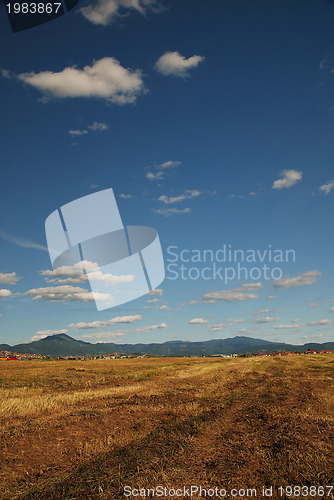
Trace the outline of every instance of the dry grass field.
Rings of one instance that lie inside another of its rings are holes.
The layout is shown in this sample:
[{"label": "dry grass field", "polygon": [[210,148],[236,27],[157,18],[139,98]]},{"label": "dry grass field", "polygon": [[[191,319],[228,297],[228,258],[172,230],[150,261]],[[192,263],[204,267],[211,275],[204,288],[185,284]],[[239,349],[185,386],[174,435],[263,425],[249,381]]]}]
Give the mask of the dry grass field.
[{"label": "dry grass field", "polygon": [[[26,361],[2,362],[0,366],[1,397],[0,406],[1,448],[1,500],[31,499],[48,500],[125,499],[124,487],[151,488],[161,485],[168,488],[199,485],[203,488],[257,488],[257,498],[263,486],[273,486],[273,498],[334,498],[334,488],[316,496],[278,496],[279,485],[332,485],[334,476],[333,426],[334,416],[334,355],[316,355],[233,359],[199,358],[126,359],[86,361]],[[235,498],[246,498],[238,494]]]}]

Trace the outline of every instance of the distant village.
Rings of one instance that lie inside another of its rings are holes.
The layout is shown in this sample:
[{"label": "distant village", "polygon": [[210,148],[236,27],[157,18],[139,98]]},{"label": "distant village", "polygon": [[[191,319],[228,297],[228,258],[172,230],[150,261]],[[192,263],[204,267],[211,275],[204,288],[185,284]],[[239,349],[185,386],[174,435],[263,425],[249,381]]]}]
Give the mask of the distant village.
[{"label": "distant village", "polygon": [[[40,359],[45,360],[103,360],[132,358],[167,357],[169,356],[158,356],[146,354],[146,353],[138,355],[138,354],[111,353],[95,355],[82,355],[76,356],[72,355],[66,356],[52,356],[28,353],[17,353],[5,350],[0,352],[0,361],[7,361],[30,360]],[[188,357],[192,358],[203,357],[228,358],[249,357],[269,357],[282,356],[297,355],[295,356],[304,355],[329,354],[334,352],[334,350],[309,350],[302,352],[289,351],[268,353],[246,354],[217,354],[197,356],[193,355],[187,356],[179,356],[182,357]]]}]

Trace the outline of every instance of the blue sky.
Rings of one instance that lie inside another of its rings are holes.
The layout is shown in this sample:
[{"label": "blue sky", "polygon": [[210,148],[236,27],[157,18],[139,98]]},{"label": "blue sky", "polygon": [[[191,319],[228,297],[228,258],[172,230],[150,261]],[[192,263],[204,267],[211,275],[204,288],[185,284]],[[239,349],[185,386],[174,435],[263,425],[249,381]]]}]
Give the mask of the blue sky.
[{"label": "blue sky", "polygon": [[[113,341],[122,343],[157,342],[179,339],[194,341],[240,335],[296,343],[333,341],[334,321],[333,259],[334,141],[334,2],[323,0],[232,0],[183,0],[102,0],[90,3],[80,2],[75,9],[58,19],[32,29],[13,34],[3,9],[0,20],[0,81],[2,120],[1,132],[0,313],[0,342],[13,344],[64,331],[75,338],[92,342]],[[124,225],[149,225],[158,231],[165,259],[166,278],[154,295],[147,295],[118,307],[98,312],[86,283],[49,281],[52,268],[46,246],[44,223],[50,213],[72,200],[106,188],[113,188]],[[237,271],[238,262],[204,262],[203,250],[210,250],[215,257],[223,247],[256,252],[293,250],[295,258],[279,262],[257,261],[239,264],[247,268],[248,276],[226,280],[220,278]],[[266,264],[269,268],[269,279],[253,270]],[[50,301],[50,287],[57,287],[57,301]],[[183,262],[181,256],[197,258],[202,262]],[[187,267],[182,280],[180,265]]]}]

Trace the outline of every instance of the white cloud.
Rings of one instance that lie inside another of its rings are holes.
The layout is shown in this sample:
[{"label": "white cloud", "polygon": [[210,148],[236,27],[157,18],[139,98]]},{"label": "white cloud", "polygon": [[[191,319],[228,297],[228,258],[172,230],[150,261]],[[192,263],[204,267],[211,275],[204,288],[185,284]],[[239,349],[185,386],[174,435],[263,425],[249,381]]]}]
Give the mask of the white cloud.
[{"label": "white cloud", "polygon": [[185,190],[183,194],[178,196],[173,197],[169,197],[165,195],[161,195],[158,199],[160,201],[166,204],[172,204],[178,202],[180,202],[186,199],[191,199],[197,197],[201,194],[201,191],[195,190]]},{"label": "white cloud", "polygon": [[88,133],[88,131],[86,130],[68,130],[70,131],[68,133],[72,136],[76,136],[87,135]]},{"label": "white cloud", "polygon": [[276,318],[267,316],[268,317],[262,317],[256,318],[255,323],[257,324],[273,322],[280,320],[279,319],[277,316]]},{"label": "white cloud", "polygon": [[10,290],[6,289],[0,289],[0,297],[8,297],[12,295],[12,292]]},{"label": "white cloud", "polygon": [[314,308],[318,307],[321,305],[318,303],[309,303],[309,307]]},{"label": "white cloud", "polygon": [[119,196],[119,197],[124,199],[128,199],[132,198],[132,195],[131,194],[127,194],[121,193]]},{"label": "white cloud", "polygon": [[165,209],[160,209],[154,210],[154,212],[164,216],[167,217],[171,215],[180,214],[188,214],[191,212],[191,208],[178,209],[176,208],[163,208]]},{"label": "white cloud", "polygon": [[285,287],[286,288],[300,286],[310,285],[316,283],[319,279],[322,274],[321,272],[315,270],[302,273],[300,276],[296,276],[291,278],[287,277],[276,280],[273,281],[273,286],[277,288]]},{"label": "white cloud", "polygon": [[160,170],[161,168],[162,170],[174,168],[182,164],[181,163],[180,161],[174,161],[170,160],[158,165],[156,168]]},{"label": "white cloud", "polygon": [[88,334],[80,335],[80,338],[93,339],[91,340],[102,339],[109,339],[113,340],[113,339],[127,335],[128,331],[126,330],[115,330],[117,331],[109,332],[101,332]]},{"label": "white cloud", "polygon": [[147,295],[156,296],[162,296],[163,294],[163,290],[161,289],[154,289],[150,291]]},{"label": "white cloud", "polygon": [[24,238],[17,237],[7,233],[0,231],[0,237],[5,240],[9,241],[14,244],[20,247],[24,248],[28,248],[42,250],[48,252],[48,248],[30,241]]},{"label": "white cloud", "polygon": [[93,122],[93,124],[92,125],[88,125],[88,128],[93,131],[104,131],[108,130],[109,126],[106,124],[105,123]]},{"label": "white cloud", "polygon": [[169,311],[171,309],[168,307],[169,306],[165,304],[165,305],[160,306],[159,309],[161,310],[165,310]]},{"label": "white cloud", "polygon": [[167,327],[166,323],[162,323],[158,325],[153,325],[144,327],[142,328],[138,328],[137,327],[136,332],[145,332],[155,330],[163,330],[167,328]]},{"label": "white cloud", "polygon": [[[135,275],[120,275],[104,274],[101,272],[99,267],[96,263],[88,261],[82,261],[72,266],[61,266],[51,271],[49,270],[44,270],[40,271],[40,274],[49,278],[45,280],[49,283],[64,284],[72,283],[70,284],[81,284],[89,280],[102,282],[107,285],[116,285],[122,283],[127,283],[133,281]],[[85,270],[89,274],[84,274],[83,270]],[[66,279],[59,279],[64,278]]]},{"label": "white cloud", "polygon": [[160,300],[156,298],[154,299],[148,300],[147,303],[155,303],[160,301]]},{"label": "white cloud", "polygon": [[2,77],[6,79],[11,79],[12,77],[12,76],[9,70],[2,68],[0,68],[0,72]]},{"label": "white cloud", "polygon": [[252,314],[257,315],[266,313],[270,313],[270,309],[266,308],[267,309],[263,309],[252,312]]},{"label": "white cloud", "polygon": [[206,320],[202,318],[194,318],[190,320],[189,319],[188,324],[195,325],[199,325],[208,323],[208,320]]},{"label": "white cloud", "polygon": [[0,273],[0,283],[3,284],[12,285],[17,283],[21,278],[22,277],[16,276],[18,275],[14,272],[10,273]]},{"label": "white cloud", "polygon": [[296,329],[300,328],[300,325],[294,324],[283,324],[281,325],[277,325],[273,326],[273,328],[278,329]]},{"label": "white cloud", "polygon": [[248,283],[241,285],[243,286],[234,290],[238,291],[251,291],[258,290],[262,288],[263,288],[263,284],[259,282],[255,283]]},{"label": "white cloud", "polygon": [[113,299],[110,294],[94,293],[87,290],[83,288],[74,286],[66,285],[49,287],[28,290],[24,295],[33,297],[33,300],[46,300],[52,302],[64,301],[65,302],[73,301],[84,302],[93,302],[94,300],[103,301],[108,304],[112,305]]},{"label": "white cloud", "polygon": [[334,179],[325,184],[324,184],[319,187],[319,191],[321,191],[325,192],[326,195],[330,193],[334,186]]},{"label": "white cloud", "polygon": [[218,323],[213,325],[208,329],[211,331],[221,331],[223,328],[223,323]]},{"label": "white cloud", "polygon": [[308,325],[312,326],[316,326],[333,325],[334,324],[334,320],[324,319],[316,321],[311,321]]},{"label": "white cloud", "polygon": [[152,181],[155,180],[161,180],[163,178],[164,174],[164,172],[163,171],[159,171],[155,173],[149,171],[149,172],[146,173],[146,178]]},{"label": "white cloud", "polygon": [[120,316],[113,318],[109,320],[101,321],[103,320],[91,322],[90,323],[80,322],[75,324],[73,323],[66,326],[69,328],[81,329],[104,328],[115,324],[126,323],[132,323],[143,318],[141,315],[131,315],[127,316]]},{"label": "white cloud", "polygon": [[18,79],[34,87],[45,94],[45,100],[51,97],[66,98],[100,98],[113,103],[120,105],[131,103],[135,103],[138,96],[145,92],[141,71],[137,69],[133,71],[122,67],[117,59],[110,57],[105,57],[101,59],[93,62],[92,66],[85,66],[82,70],[75,67],[68,67],[57,73],[49,71],[43,71],[39,73],[32,72],[20,74]]},{"label": "white cloud", "polygon": [[270,300],[277,298],[277,296],[269,295],[267,298]]},{"label": "white cloud", "polygon": [[334,307],[331,307],[330,310],[330,312],[334,312]]},{"label": "white cloud", "polygon": [[239,333],[248,334],[257,334],[261,332],[261,330],[257,329],[251,330],[244,328],[239,330]]},{"label": "white cloud", "polygon": [[35,335],[29,339],[32,341],[37,340],[42,340],[40,339],[45,338],[48,336],[59,334],[65,334],[69,331],[67,329],[55,330],[48,329],[48,330],[41,331],[37,331]]},{"label": "white cloud", "polygon": [[292,170],[283,170],[281,173],[281,178],[275,181],[273,184],[272,188],[275,189],[289,188],[293,186],[295,184],[302,179],[302,172],[291,169]]},{"label": "white cloud", "polygon": [[227,302],[244,301],[251,300],[255,299],[259,297],[259,295],[251,293],[246,293],[240,292],[240,288],[236,289],[211,292],[210,292],[203,295],[203,301],[223,301]]},{"label": "white cloud", "polygon": [[81,14],[89,21],[94,24],[106,26],[111,23],[116,18],[124,15],[127,10],[134,11],[144,15],[150,10],[156,12],[160,11],[158,0],[98,0],[91,5],[86,6],[80,9]]},{"label": "white cloud", "polygon": [[242,323],[246,321],[245,319],[236,319],[235,318],[234,323]]},{"label": "white cloud", "polygon": [[204,56],[195,55],[187,59],[178,52],[174,51],[175,52],[167,52],[161,56],[158,60],[155,65],[156,70],[163,75],[168,76],[170,75],[177,76],[184,78],[189,76],[189,70],[198,66],[199,63],[204,60]]}]

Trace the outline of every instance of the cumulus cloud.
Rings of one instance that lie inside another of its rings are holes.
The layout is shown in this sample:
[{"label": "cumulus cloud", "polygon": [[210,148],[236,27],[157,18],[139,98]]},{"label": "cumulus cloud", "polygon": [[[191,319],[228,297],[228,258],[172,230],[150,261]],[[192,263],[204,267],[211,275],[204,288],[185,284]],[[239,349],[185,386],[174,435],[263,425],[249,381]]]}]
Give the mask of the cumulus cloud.
[{"label": "cumulus cloud", "polygon": [[267,298],[270,300],[277,298],[277,296],[269,295]]},{"label": "cumulus cloud", "polygon": [[299,286],[310,285],[316,283],[319,279],[322,274],[321,272],[315,270],[302,273],[300,276],[296,276],[291,278],[287,277],[276,280],[273,281],[273,286],[277,288],[285,287],[286,288]]},{"label": "cumulus cloud", "polygon": [[172,215],[179,214],[188,214],[191,212],[191,208],[178,209],[176,208],[162,208],[164,209],[160,209],[154,210],[155,213],[168,217]]},{"label": "cumulus cloud", "polygon": [[39,73],[30,72],[18,75],[18,79],[27,84],[32,86],[44,94],[46,100],[53,97],[62,98],[99,98],[115,104],[122,105],[136,102],[137,97],[145,92],[141,71],[128,69],[122,67],[119,61],[112,57],[106,57],[94,62],[91,66],[85,66],[82,70],[75,67],[68,67],[58,73],[49,71],[43,71]]},{"label": "cumulus cloud", "polygon": [[16,284],[21,278],[14,272],[10,273],[0,273],[0,282],[1,284],[12,285]]},{"label": "cumulus cloud", "polygon": [[0,297],[8,297],[12,295],[12,292],[10,290],[6,289],[0,289]]},{"label": "cumulus cloud", "polygon": [[129,315],[127,316],[121,316],[115,317],[109,320],[101,321],[103,320],[87,323],[83,322],[75,323],[77,324],[72,323],[66,326],[69,328],[82,329],[88,329],[105,328],[112,325],[116,324],[125,323],[132,323],[143,318],[141,315]]},{"label": "cumulus cloud", "polygon": [[174,161],[170,160],[156,166],[157,169],[162,169],[162,170],[174,168],[182,164],[181,163],[180,161]]},{"label": "cumulus cloud", "polygon": [[170,309],[168,305],[165,304],[159,307],[160,310],[165,310],[169,311]]},{"label": "cumulus cloud", "polygon": [[52,302],[68,302],[72,301],[83,302],[104,301],[107,305],[108,304],[112,305],[113,301],[113,297],[109,294],[105,294],[94,292],[90,292],[84,288],[73,286],[67,285],[58,286],[32,289],[24,293],[24,295],[31,296],[33,300],[44,300]]},{"label": "cumulus cloud", "polygon": [[146,302],[151,303],[155,303],[160,301],[160,300],[156,298],[154,299],[149,300]]},{"label": "cumulus cloud", "polygon": [[324,184],[319,187],[319,191],[321,191],[325,193],[326,195],[330,193],[334,186],[334,179],[325,184]]},{"label": "cumulus cloud", "polygon": [[94,24],[106,26],[111,23],[117,18],[127,13],[127,11],[134,11],[144,16],[150,9],[154,12],[159,12],[160,10],[159,4],[157,0],[98,0],[93,3],[80,9],[81,14],[89,21]]},{"label": "cumulus cloud", "polygon": [[189,319],[188,324],[195,325],[199,325],[208,323],[208,320],[206,320],[202,318],[194,318],[190,320]]},{"label": "cumulus cloud", "polygon": [[291,187],[299,181],[301,181],[302,177],[302,172],[291,169],[292,170],[283,170],[281,173],[281,178],[275,181],[272,186],[273,189],[277,189],[279,190],[285,188],[289,188]]},{"label": "cumulus cloud", "polygon": [[190,76],[189,70],[198,66],[199,63],[204,60],[204,56],[195,55],[187,59],[183,56],[177,51],[172,52],[167,52],[161,56],[158,60],[155,65],[155,69],[160,73],[165,76],[171,75],[180,77],[184,78]]},{"label": "cumulus cloud", "polygon": [[131,194],[127,194],[121,193],[119,196],[119,197],[124,199],[128,199],[132,198],[132,195]]},{"label": "cumulus cloud", "polygon": [[153,325],[144,327],[142,328],[138,328],[137,327],[136,332],[140,333],[141,332],[145,332],[155,330],[163,330],[167,328],[167,327],[166,323],[162,323],[158,325]]},{"label": "cumulus cloud", "polygon": [[247,293],[240,291],[240,287],[236,289],[226,290],[211,292],[209,292],[203,295],[203,299],[205,302],[212,301],[222,301],[229,302],[244,301],[251,300],[255,299],[259,297],[259,295],[252,293]]},{"label": "cumulus cloud", "polygon": [[197,197],[201,194],[201,191],[197,190],[185,190],[183,194],[178,196],[173,197],[169,197],[165,195],[161,195],[158,199],[160,201],[166,204],[171,204],[175,203],[180,202],[186,199],[191,199]]}]

